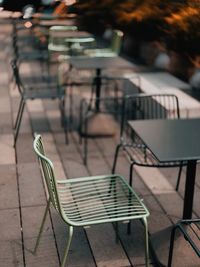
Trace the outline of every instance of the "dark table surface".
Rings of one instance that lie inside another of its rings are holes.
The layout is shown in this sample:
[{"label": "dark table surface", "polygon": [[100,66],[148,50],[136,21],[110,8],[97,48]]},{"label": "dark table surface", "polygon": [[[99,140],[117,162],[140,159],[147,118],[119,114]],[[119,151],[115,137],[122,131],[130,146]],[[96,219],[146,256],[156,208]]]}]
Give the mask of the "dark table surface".
[{"label": "dark table surface", "polygon": [[57,30],[59,31],[53,31],[50,33],[51,37],[55,37],[60,38],[58,37],[69,38],[87,38],[92,37],[94,36],[90,33],[85,31],[61,31]]},{"label": "dark table surface", "polygon": [[90,57],[92,58],[87,57],[77,58],[73,57],[75,58],[70,58],[69,62],[74,68],[81,69],[96,69],[117,68],[133,68],[134,66],[134,64],[126,60],[121,57]]},{"label": "dark table surface", "polygon": [[142,140],[160,162],[174,161],[179,160],[195,160],[200,159],[200,119],[180,119],[176,120],[152,120],[130,121],[129,123],[135,132]]}]

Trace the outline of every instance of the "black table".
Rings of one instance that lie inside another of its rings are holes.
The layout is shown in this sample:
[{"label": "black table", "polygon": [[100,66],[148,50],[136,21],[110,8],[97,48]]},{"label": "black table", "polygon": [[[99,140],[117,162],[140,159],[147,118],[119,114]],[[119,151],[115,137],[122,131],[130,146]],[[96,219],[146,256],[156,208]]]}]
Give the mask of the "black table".
[{"label": "black table", "polygon": [[[133,69],[134,65],[130,62],[126,60],[121,57],[81,57],[83,58],[77,57],[71,57],[69,61],[70,65],[75,68],[81,70],[87,69],[92,70],[96,70],[95,80],[96,90],[96,96],[97,100],[100,96],[101,88],[102,81],[101,80],[101,73],[103,69],[107,69],[110,68],[114,69],[118,68],[123,69]],[[98,110],[98,101],[96,107]]]},{"label": "black table", "polygon": [[196,169],[196,163],[199,158],[200,160],[200,119],[179,119],[175,120],[152,120],[130,121],[129,124],[130,126],[141,139],[154,155],[160,162],[181,161],[187,161],[186,181],[185,186],[184,206],[183,211],[183,219],[190,219],[192,216],[193,201],[195,181]]}]

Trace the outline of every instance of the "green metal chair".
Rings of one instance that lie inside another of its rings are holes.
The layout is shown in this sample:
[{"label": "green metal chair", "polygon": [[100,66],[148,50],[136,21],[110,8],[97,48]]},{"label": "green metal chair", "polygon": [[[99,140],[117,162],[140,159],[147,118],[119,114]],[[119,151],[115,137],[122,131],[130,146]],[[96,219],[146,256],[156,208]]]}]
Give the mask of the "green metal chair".
[{"label": "green metal chair", "polygon": [[120,52],[122,44],[123,36],[123,32],[119,30],[113,30],[111,42],[109,47],[105,48],[87,49],[84,50],[84,54],[91,57],[109,57],[118,56]]},{"label": "green metal chair", "polygon": [[56,81],[55,81],[49,76],[34,77],[34,75],[24,76],[20,72],[19,65],[16,59],[11,60],[11,65],[13,73],[14,80],[20,95],[20,102],[17,114],[14,125],[14,147],[16,144],[21,124],[22,117],[27,100],[43,99],[58,99],[59,103],[59,107],[61,116],[61,123],[64,129],[65,134],[66,138],[66,142],[68,142],[67,133],[67,121],[65,113],[65,91],[63,87],[58,85]]},{"label": "green metal chair", "polygon": [[85,177],[63,180],[56,180],[54,173],[54,167],[52,162],[46,157],[41,137],[40,135],[36,135],[33,146],[34,146],[34,150],[39,159],[42,173],[47,186],[49,198],[48,199],[46,208],[33,253],[36,253],[48,210],[51,203],[59,215],[69,227],[69,234],[64,251],[64,255],[62,260],[61,267],[65,267],[66,260],[68,255],[69,249],[73,234],[74,227],[78,227],[91,226],[96,224],[109,223],[116,223],[121,221],[134,220],[138,219],[143,222],[145,230],[145,266],[149,266],[148,232],[147,219],[149,213],[146,207],[133,190],[128,184],[123,177],[115,174],[113,175],[108,175]]}]

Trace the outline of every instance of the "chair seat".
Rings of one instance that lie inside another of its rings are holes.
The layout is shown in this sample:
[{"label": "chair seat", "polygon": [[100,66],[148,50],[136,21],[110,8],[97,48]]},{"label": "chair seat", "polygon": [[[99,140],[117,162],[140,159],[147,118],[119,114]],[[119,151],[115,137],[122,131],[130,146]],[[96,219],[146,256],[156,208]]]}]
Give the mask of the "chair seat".
[{"label": "chair seat", "polygon": [[69,51],[69,47],[65,45],[61,45],[57,44],[59,45],[54,44],[50,44],[48,45],[48,49],[49,51],[58,52],[68,52]]},{"label": "chair seat", "polygon": [[153,167],[168,167],[172,166],[173,167],[177,166],[177,167],[181,165],[179,164],[186,165],[187,163],[186,161],[182,162],[179,161],[165,162],[162,163],[158,161],[148,148],[146,148],[143,144],[139,144],[135,143],[133,146],[133,144],[129,145],[126,144],[122,146],[123,148],[128,154],[132,162],[133,160],[137,166],[138,165],[148,167],[146,166]]},{"label": "chair seat", "polygon": [[85,49],[84,52],[85,55],[95,57],[112,57],[117,56],[117,52],[116,54],[113,50],[112,52],[112,49],[106,48],[100,48],[98,49]]},{"label": "chair seat", "polygon": [[33,85],[32,87],[26,88],[23,94],[24,98],[27,99],[48,99],[52,98],[53,99],[64,96],[65,94],[64,90],[60,89],[58,90],[56,86],[57,85],[36,85],[38,86]]},{"label": "chair seat", "polygon": [[80,178],[58,181],[58,190],[60,197],[61,208],[64,216],[69,223],[74,226],[83,226],[108,222],[124,221],[132,219],[139,219],[149,215],[149,213],[146,208],[133,190],[125,181],[121,176],[112,175],[110,176],[97,176]]}]

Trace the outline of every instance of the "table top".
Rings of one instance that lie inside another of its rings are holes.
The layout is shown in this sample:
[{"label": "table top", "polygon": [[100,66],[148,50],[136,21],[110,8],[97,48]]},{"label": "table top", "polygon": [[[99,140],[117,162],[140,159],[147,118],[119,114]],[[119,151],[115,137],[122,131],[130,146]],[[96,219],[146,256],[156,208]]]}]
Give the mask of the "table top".
[{"label": "table top", "polygon": [[90,33],[85,31],[65,31],[59,30],[61,31],[57,30],[59,31],[52,31],[50,34],[51,37],[55,37],[60,38],[58,37],[69,38],[87,38],[92,37],[94,36]]},{"label": "table top", "polygon": [[121,57],[79,57],[77,58],[73,57],[69,59],[69,63],[74,67],[78,69],[97,69],[116,68],[129,68],[129,69],[134,67],[134,65],[130,62],[126,60]]},{"label": "table top", "polygon": [[57,26],[68,26],[75,25],[75,23],[74,19],[54,19],[50,20],[41,20],[38,22],[40,26],[46,27]]},{"label": "table top", "polygon": [[130,121],[128,122],[130,126],[141,139],[144,143],[151,151],[154,155],[160,162],[177,161],[181,161],[196,160],[200,159],[200,119],[175,119],[173,120],[144,120]]}]

